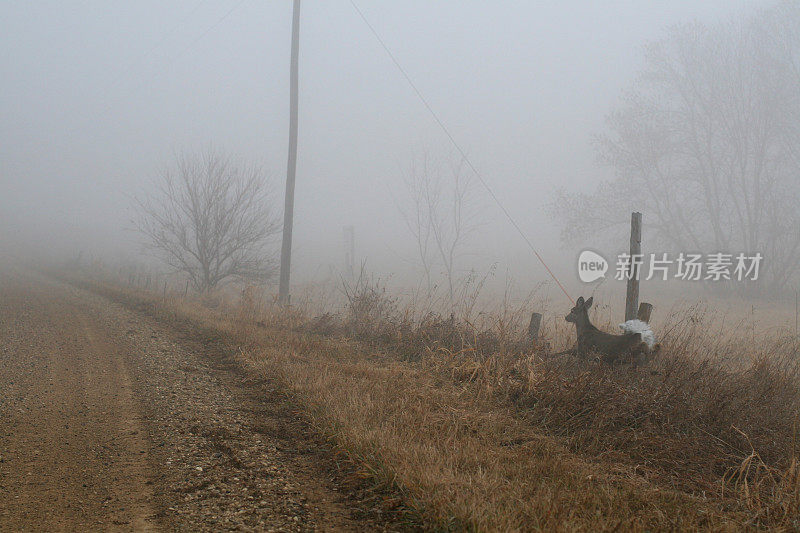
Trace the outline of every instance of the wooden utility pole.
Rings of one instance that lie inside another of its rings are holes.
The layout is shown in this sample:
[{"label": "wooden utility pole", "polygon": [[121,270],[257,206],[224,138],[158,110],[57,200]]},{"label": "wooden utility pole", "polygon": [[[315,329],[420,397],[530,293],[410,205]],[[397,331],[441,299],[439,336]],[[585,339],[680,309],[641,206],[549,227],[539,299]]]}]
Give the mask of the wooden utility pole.
[{"label": "wooden utility pole", "polygon": [[638,212],[633,212],[631,219],[630,248],[630,264],[629,277],[627,282],[625,320],[632,320],[637,318],[639,291],[639,264],[641,260],[641,229],[642,215]]},{"label": "wooden utility pole", "polygon": [[298,118],[298,63],[299,39],[300,0],[294,0],[293,9],[290,69],[290,117],[288,157],[283,230],[281,254],[279,289],[279,301],[284,304],[289,304],[289,293],[293,216],[297,152]]}]

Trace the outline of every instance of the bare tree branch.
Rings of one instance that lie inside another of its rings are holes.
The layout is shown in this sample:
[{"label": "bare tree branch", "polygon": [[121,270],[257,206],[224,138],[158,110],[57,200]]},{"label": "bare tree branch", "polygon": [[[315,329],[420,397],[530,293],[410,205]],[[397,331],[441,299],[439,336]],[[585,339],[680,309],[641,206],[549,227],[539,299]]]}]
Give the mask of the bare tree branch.
[{"label": "bare tree branch", "polygon": [[648,46],[643,69],[624,100],[607,118],[608,132],[597,140],[598,155],[616,172],[616,179],[601,184],[593,194],[558,192],[550,210],[562,226],[562,238],[569,240],[624,229],[629,211],[636,210],[646,213],[651,238],[667,249],[714,252],[761,252],[765,254],[763,277],[769,287],[777,292],[789,281],[793,265],[800,261],[800,214],[796,207],[800,201],[800,90],[800,3],[786,2],[741,21],[733,21],[710,28],[699,24],[675,26],[664,40]]},{"label": "bare tree branch", "polygon": [[415,238],[427,285],[427,295],[432,293],[432,269],[436,264],[441,265],[447,286],[451,310],[455,306],[456,284],[459,273],[457,265],[466,239],[479,226],[477,212],[475,208],[475,183],[466,172],[463,158],[448,160],[446,165],[436,160],[426,151],[419,157],[414,159],[404,180],[409,199],[410,210],[401,210],[409,230]]},{"label": "bare tree branch", "polygon": [[186,274],[197,291],[206,291],[231,278],[258,280],[267,280],[275,273],[275,262],[270,249],[272,239],[280,230],[280,224],[270,204],[268,182],[260,167],[235,165],[231,159],[210,150],[197,155],[183,154],[177,158],[175,169],[164,171],[158,181],[155,192],[138,197],[135,201],[137,212],[135,226],[146,239],[148,247],[176,271]]}]

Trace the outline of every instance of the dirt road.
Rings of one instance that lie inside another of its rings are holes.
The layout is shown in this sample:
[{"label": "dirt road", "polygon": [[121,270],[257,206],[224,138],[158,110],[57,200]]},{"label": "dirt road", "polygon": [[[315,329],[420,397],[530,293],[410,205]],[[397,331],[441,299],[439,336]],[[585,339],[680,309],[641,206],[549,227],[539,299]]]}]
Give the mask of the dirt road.
[{"label": "dirt road", "polygon": [[202,343],[92,293],[38,275],[0,272],[0,531],[37,530],[269,530],[292,531],[380,529],[350,509],[352,501],[325,467],[326,461],[289,400],[268,383],[254,382],[223,359],[213,356]]}]

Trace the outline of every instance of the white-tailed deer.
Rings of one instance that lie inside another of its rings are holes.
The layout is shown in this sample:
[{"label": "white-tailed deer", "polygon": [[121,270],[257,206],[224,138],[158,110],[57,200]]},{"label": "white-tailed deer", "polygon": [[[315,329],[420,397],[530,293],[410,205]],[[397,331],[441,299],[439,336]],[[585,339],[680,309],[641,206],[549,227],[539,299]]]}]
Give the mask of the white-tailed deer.
[{"label": "white-tailed deer", "polygon": [[575,323],[577,332],[577,341],[576,354],[581,358],[585,359],[592,353],[597,354],[602,361],[613,364],[620,361],[643,362],[650,353],[657,350],[658,344],[652,352],[647,342],[643,341],[641,332],[628,333],[621,335],[616,335],[603,332],[597,329],[589,320],[588,311],[594,301],[592,297],[585,301],[581,296],[564,320]]}]

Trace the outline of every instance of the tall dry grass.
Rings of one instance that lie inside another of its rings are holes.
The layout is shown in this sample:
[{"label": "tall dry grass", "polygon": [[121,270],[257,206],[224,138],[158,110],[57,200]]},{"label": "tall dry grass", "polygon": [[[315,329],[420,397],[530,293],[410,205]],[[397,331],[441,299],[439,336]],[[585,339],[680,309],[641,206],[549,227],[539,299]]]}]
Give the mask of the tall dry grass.
[{"label": "tall dry grass", "polygon": [[[348,304],[340,314],[312,318],[296,327],[300,331],[365,341],[407,361],[415,361],[432,375],[445,376],[457,384],[471,384],[476,395],[512,407],[516,415],[545,436],[552,437],[576,455],[613,468],[623,465],[653,485],[700,498],[711,498],[728,508],[747,514],[750,525],[797,527],[800,514],[800,488],[797,471],[797,431],[800,420],[800,342],[793,336],[754,340],[744,321],[731,324],[727,330],[717,325],[707,306],[698,305],[673,311],[661,325],[663,351],[648,367],[612,367],[582,362],[570,357],[550,358],[547,351],[535,351],[524,341],[524,313],[508,308],[480,329],[472,323],[431,313],[414,321],[379,284],[363,282],[348,293]],[[564,336],[562,327],[545,336]]]},{"label": "tall dry grass", "polygon": [[124,300],[149,303],[148,311],[162,319],[185,319],[219,331],[236,344],[240,360],[251,371],[277,376],[302,403],[321,432],[326,433],[347,452],[364,476],[395,488],[427,526],[447,529],[520,530],[799,529],[800,525],[800,483],[796,437],[800,404],[797,338],[791,337],[757,338],[739,328],[720,329],[708,309],[701,306],[674,311],[658,328],[663,349],[648,367],[612,367],[549,355],[569,342],[570,331],[556,314],[546,321],[544,335],[552,344],[533,349],[523,338],[527,310],[522,306],[476,320],[433,312],[418,314],[400,304],[381,284],[371,280],[349,287],[342,309],[310,315],[300,306],[282,310],[256,289],[246,289],[235,307],[210,309],[195,302],[163,299],[117,288],[104,289]]}]

